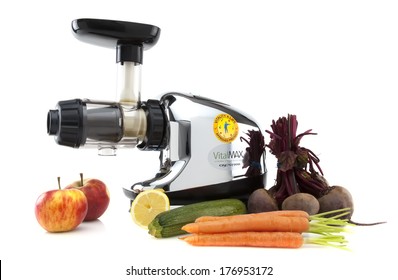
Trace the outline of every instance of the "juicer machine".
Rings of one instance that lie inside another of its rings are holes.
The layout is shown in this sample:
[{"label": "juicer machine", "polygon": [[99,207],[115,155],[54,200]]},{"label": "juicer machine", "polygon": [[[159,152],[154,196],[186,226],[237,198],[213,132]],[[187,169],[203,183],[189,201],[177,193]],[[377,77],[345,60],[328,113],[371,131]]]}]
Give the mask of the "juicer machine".
[{"label": "juicer machine", "polygon": [[83,18],[72,21],[72,31],[76,38],[82,41],[99,46],[115,49],[118,79],[117,89],[118,101],[97,101],[86,99],[78,99],[59,101],[55,109],[48,112],[47,119],[47,132],[55,138],[57,144],[75,148],[86,147],[97,147],[100,155],[115,155],[118,148],[137,148],[142,151],[160,151],[160,170],[153,178],[136,183],[123,189],[126,196],[132,201],[141,190],[163,188],[173,205],[185,204],[199,201],[231,197],[246,199],[255,189],[264,187],[266,179],[265,153],[263,139],[260,128],[253,119],[246,114],[224,103],[196,95],[173,92],[165,93],[158,99],[141,100],[141,71],[144,50],[148,50],[156,44],[160,35],[160,28],[152,25],[121,21]]}]

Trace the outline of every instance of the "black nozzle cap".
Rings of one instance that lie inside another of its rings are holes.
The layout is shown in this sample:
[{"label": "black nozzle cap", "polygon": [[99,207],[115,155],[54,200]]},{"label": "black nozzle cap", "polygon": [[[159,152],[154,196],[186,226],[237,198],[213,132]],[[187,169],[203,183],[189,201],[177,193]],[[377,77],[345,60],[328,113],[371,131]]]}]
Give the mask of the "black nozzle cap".
[{"label": "black nozzle cap", "polygon": [[54,135],[56,142],[61,145],[78,148],[83,142],[83,107],[85,106],[81,99],[75,99],[73,100],[61,101],[57,104],[58,110],[49,110],[47,117],[47,133],[50,135]]},{"label": "black nozzle cap", "polygon": [[56,135],[59,129],[59,115],[58,110],[51,110],[48,112],[47,119],[47,133],[50,135]]}]

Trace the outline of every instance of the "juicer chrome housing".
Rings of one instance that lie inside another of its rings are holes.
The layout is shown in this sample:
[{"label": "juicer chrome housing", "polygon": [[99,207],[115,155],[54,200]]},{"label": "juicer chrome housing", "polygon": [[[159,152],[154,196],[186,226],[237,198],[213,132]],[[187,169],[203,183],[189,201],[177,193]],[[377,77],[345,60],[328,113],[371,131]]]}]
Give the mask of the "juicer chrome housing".
[{"label": "juicer chrome housing", "polygon": [[[142,190],[160,188],[165,190],[173,204],[185,204],[190,202],[229,197],[235,197],[244,199],[254,190],[265,186],[266,177],[265,152],[259,156],[260,160],[251,166],[245,166],[244,160],[247,155],[248,143],[242,139],[248,138],[247,132],[252,131],[260,131],[259,127],[252,118],[226,104],[213,100],[197,96],[178,93],[167,93],[160,98],[160,103],[165,112],[167,119],[167,146],[161,151],[160,160],[160,172],[152,179],[134,184],[130,189],[124,189],[125,194],[132,199]],[[234,123],[237,132],[228,139],[219,139],[215,128],[217,120],[223,117]],[[249,167],[259,169],[255,176],[247,176]]]}]

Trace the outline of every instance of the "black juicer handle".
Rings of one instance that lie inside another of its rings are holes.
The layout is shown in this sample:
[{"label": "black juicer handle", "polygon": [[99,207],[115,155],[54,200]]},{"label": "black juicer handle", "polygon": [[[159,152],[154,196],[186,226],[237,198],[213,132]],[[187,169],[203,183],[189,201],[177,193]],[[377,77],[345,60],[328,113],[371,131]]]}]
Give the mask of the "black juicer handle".
[{"label": "black juicer handle", "polygon": [[132,61],[142,64],[143,58],[143,50],[147,50],[156,44],[160,35],[160,28],[155,26],[146,24],[131,22],[111,20],[83,18],[85,19],[77,19],[72,21],[72,27],[73,33],[77,39],[94,45],[111,48],[116,48],[116,62]]}]

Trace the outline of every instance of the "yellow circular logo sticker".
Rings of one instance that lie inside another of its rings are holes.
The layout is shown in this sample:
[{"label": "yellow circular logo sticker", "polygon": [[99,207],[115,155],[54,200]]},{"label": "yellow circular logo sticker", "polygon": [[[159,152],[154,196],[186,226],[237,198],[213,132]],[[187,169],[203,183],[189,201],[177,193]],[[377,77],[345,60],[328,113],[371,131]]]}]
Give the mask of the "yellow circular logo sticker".
[{"label": "yellow circular logo sticker", "polygon": [[229,143],[235,140],[238,135],[239,129],[238,124],[234,118],[231,115],[227,114],[218,114],[214,120],[213,126],[213,130],[217,138],[221,141],[225,143]]}]

